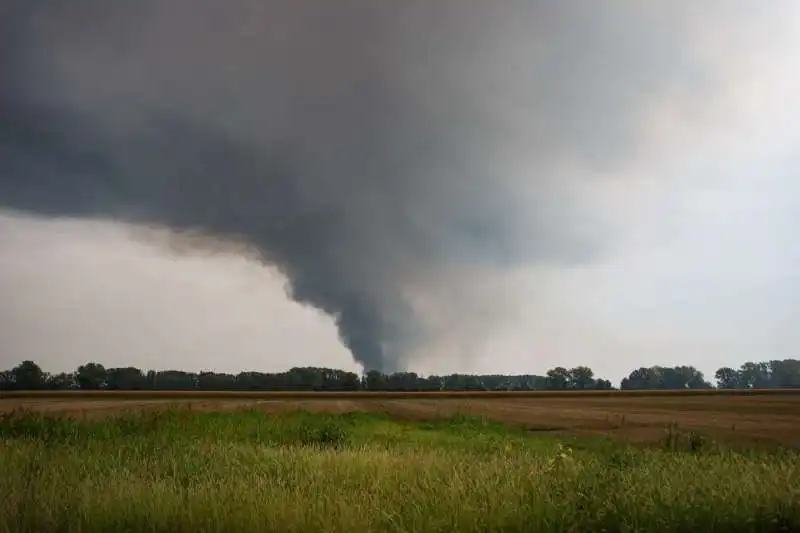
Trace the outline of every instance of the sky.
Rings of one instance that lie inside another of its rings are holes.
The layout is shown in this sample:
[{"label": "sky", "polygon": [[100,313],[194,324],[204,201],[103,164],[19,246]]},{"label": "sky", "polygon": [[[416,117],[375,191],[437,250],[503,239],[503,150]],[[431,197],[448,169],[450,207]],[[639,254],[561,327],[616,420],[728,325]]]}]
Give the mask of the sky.
[{"label": "sky", "polygon": [[798,356],[800,329],[792,327],[800,311],[800,250],[792,231],[800,219],[799,153],[800,116],[800,6],[795,2],[620,2],[501,2],[379,3],[344,1],[335,8],[321,1],[147,2],[117,5],[81,0],[71,4],[9,2],[0,44],[11,76],[0,76],[0,97],[0,205],[0,368],[32,358],[48,371],[68,371],[92,359],[109,366],[229,371],[279,371],[308,364],[358,371],[364,366],[421,372],[542,373],[555,366],[586,365],[615,382],[639,366],[692,364],[711,377],[719,366]]}]

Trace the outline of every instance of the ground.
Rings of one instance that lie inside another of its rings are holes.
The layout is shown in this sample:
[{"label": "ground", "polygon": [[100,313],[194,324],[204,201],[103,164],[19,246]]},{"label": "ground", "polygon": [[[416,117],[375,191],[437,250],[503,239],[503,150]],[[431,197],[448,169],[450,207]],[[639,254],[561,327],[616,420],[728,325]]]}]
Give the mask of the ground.
[{"label": "ground", "polygon": [[133,409],[160,409],[175,404],[208,411],[254,409],[272,413],[297,409],[331,413],[360,412],[386,413],[394,417],[417,420],[460,414],[479,416],[536,430],[563,434],[612,436],[639,443],[652,443],[662,440],[666,428],[671,426],[686,431],[702,431],[717,440],[742,443],[761,442],[800,448],[800,394],[746,394],[738,395],[716,394],[687,395],[675,394],[648,395],[590,394],[582,395],[522,394],[510,397],[473,395],[460,398],[449,395],[420,399],[406,394],[374,398],[362,395],[291,395],[255,394],[240,398],[237,394],[209,395],[187,399],[180,393],[169,393],[160,399],[146,393],[127,395],[106,394],[56,397],[35,395],[0,399],[0,412],[23,408],[72,416],[96,418]]},{"label": "ground", "polygon": [[113,532],[376,532],[556,532],[569,531],[672,532],[695,531],[754,532],[800,530],[800,455],[791,449],[800,445],[799,395],[566,395],[533,395],[418,398],[409,396],[319,395],[210,395],[188,399],[179,395],[107,394],[0,397],[0,533]]}]

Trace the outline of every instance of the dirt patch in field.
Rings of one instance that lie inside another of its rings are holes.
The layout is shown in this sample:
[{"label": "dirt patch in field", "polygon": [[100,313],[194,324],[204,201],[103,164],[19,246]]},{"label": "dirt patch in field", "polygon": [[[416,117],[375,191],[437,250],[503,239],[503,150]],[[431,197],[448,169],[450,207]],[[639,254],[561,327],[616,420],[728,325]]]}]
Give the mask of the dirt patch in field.
[{"label": "dirt patch in field", "polygon": [[147,399],[143,397],[117,399],[110,395],[89,398],[50,398],[38,397],[8,398],[0,399],[0,412],[22,408],[73,417],[99,418],[133,410],[143,411],[179,406],[201,411],[226,411],[253,409],[269,413],[297,410],[340,413],[351,412],[382,412],[401,419],[418,420],[446,417],[458,414],[478,416],[522,426],[535,431],[548,431],[571,434],[593,434],[610,435],[637,442],[647,443],[662,440],[667,427],[704,432],[717,440],[747,442],[771,442],[800,448],[800,395],[772,396],[662,396],[608,397],[598,396],[486,398],[452,399],[445,397],[435,399],[401,398],[350,398],[333,396],[316,399],[245,398],[169,399]]},{"label": "dirt patch in field", "polygon": [[[464,400],[427,400],[386,402],[388,412],[400,408],[405,417],[416,415],[420,418],[458,414],[484,416],[490,419],[520,425],[533,430],[547,430],[578,434],[596,434],[611,435],[638,442],[654,442],[662,439],[668,427],[682,431],[699,431],[717,440],[751,442],[773,442],[800,448],[800,397],[787,397],[780,398],[738,397],[692,397],[679,400],[672,398],[639,398],[623,400],[608,398],[560,399]],[[405,403],[402,408],[394,404]]]}]

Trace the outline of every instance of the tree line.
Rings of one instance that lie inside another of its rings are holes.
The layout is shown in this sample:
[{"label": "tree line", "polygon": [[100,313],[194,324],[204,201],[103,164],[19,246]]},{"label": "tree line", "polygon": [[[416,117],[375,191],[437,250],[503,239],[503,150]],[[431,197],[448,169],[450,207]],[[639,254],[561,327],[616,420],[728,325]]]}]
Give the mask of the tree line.
[{"label": "tree line", "polygon": [[737,369],[726,367],[719,368],[714,375],[716,386],[706,381],[702,373],[690,366],[664,367],[656,366],[647,368],[641,367],[631,372],[620,384],[620,389],[659,389],[708,388],[741,389],[756,388],[760,389],[777,388],[800,388],[800,360],[792,359],[773,360],[756,363],[747,361]]},{"label": "tree line", "polygon": [[[360,375],[353,372],[319,367],[295,367],[280,373],[242,372],[237,374],[210,372],[190,372],[175,370],[144,370],[134,367],[107,368],[100,363],[92,362],[79,366],[74,372],[53,374],[43,371],[35,361],[26,360],[8,371],[0,371],[0,390],[95,389],[122,390],[199,390],[218,391],[235,390],[404,391],[525,390],[606,390],[615,388],[609,380],[595,377],[591,368],[583,366],[573,368],[557,367],[547,371],[545,375],[460,374],[421,376],[412,372],[383,373],[373,370]],[[757,363],[747,362],[738,369],[723,367],[715,372],[718,388],[755,388],[800,387],[800,360],[788,359]],[[715,387],[693,366],[660,367],[654,366],[635,369],[618,385],[622,389],[705,389]]]},{"label": "tree line", "polygon": [[53,374],[45,372],[34,361],[24,361],[10,370],[0,372],[0,390],[69,389],[152,390],[299,390],[340,391],[364,390],[387,391],[474,390],[597,389],[612,389],[611,381],[596,378],[589,367],[566,368],[560,367],[548,371],[546,375],[482,375],[460,374],[421,376],[412,372],[383,373],[373,370],[360,375],[343,370],[315,367],[295,367],[280,373],[242,372],[237,374],[210,372],[190,372],[175,370],[147,371],[134,367],[107,368],[95,361],[79,366],[74,372]]}]

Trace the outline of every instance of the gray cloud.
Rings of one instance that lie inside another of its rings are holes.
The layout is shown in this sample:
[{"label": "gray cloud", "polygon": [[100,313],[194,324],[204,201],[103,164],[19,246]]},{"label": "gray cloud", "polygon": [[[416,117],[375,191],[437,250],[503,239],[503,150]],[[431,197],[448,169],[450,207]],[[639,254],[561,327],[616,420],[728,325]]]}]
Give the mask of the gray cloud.
[{"label": "gray cloud", "polygon": [[[71,2],[9,2],[4,8],[0,47],[7,70],[0,80],[0,203],[45,215],[102,218],[234,238],[286,276],[291,297],[334,316],[343,342],[363,366],[391,370],[403,367],[416,346],[448,328],[433,316],[440,310],[474,309],[494,295],[488,277],[521,264],[581,264],[599,260],[615,238],[600,209],[576,191],[625,164],[642,133],[643,111],[673,91],[710,94],[718,81],[688,42],[714,7],[729,6],[719,20],[758,14],[744,4],[711,2],[700,12],[688,5],[665,8],[642,2],[608,4],[456,1],[424,2],[241,0],[222,3],[209,0],[116,2],[78,0]],[[566,162],[585,169],[580,178],[563,173]],[[459,303],[419,303],[432,293]],[[199,239],[193,245],[214,248],[219,240]],[[491,313],[476,312],[480,322],[491,323]],[[626,177],[631,186],[643,177]]]}]

